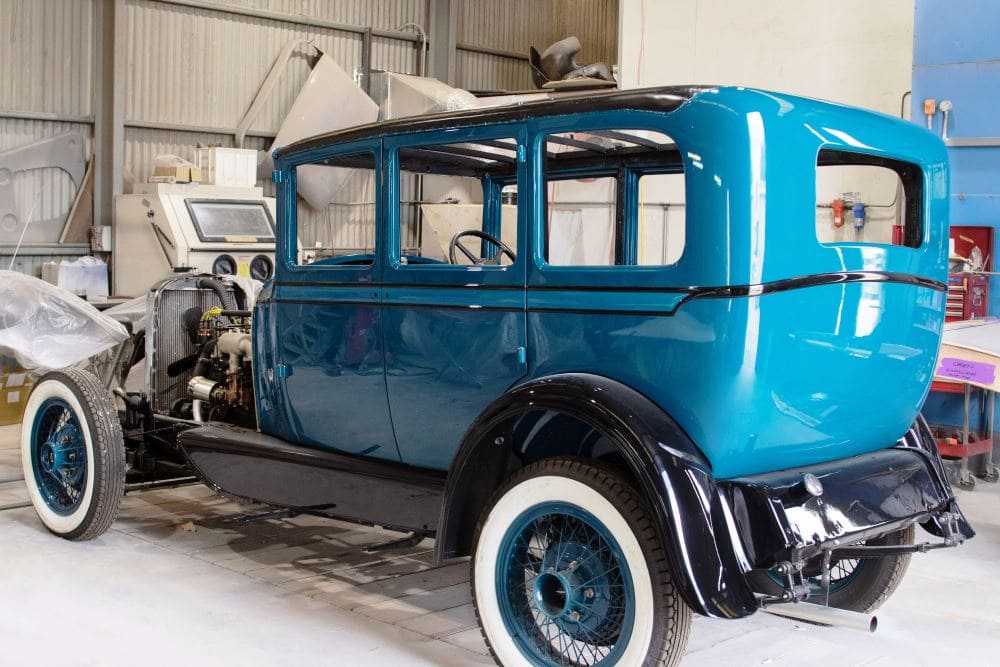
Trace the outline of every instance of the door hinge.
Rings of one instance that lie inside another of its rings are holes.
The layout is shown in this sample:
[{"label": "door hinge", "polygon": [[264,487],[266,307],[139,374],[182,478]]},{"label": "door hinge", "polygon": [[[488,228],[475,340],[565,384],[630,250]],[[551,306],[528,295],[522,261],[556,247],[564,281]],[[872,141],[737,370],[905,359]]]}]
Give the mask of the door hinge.
[{"label": "door hinge", "polygon": [[517,149],[517,157],[518,161],[522,163],[526,161],[526,148],[524,144],[518,144]]},{"label": "door hinge", "polygon": [[285,172],[280,170],[273,170],[271,180],[275,183],[281,183],[285,182],[286,178],[285,176]]},{"label": "door hinge", "polygon": [[274,374],[277,379],[284,379],[291,376],[292,374],[291,368],[285,364],[277,364],[274,370]]}]

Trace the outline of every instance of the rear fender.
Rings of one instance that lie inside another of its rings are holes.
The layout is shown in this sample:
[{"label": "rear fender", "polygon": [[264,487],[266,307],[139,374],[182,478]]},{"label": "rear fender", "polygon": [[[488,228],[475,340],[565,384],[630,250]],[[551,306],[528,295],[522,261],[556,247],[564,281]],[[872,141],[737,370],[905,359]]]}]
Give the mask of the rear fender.
[{"label": "rear fender", "polygon": [[658,534],[667,554],[673,579],[686,603],[698,613],[715,617],[736,618],[752,614],[759,606],[743,575],[749,568],[729,506],[711,474],[711,467],[695,445],[670,416],[638,391],[605,377],[589,374],[561,374],[541,378],[511,390],[483,412],[466,433],[448,473],[435,553],[439,561],[470,554],[476,522],[494,492],[512,472],[522,465],[526,452],[514,451],[513,426],[520,415],[541,410],[563,413],[601,432],[613,443],[652,510]]}]

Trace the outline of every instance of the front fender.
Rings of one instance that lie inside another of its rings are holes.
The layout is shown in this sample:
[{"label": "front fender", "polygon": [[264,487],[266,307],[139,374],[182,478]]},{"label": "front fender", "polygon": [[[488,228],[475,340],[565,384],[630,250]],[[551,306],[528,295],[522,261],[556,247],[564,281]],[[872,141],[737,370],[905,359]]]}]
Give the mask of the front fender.
[{"label": "front fender", "polygon": [[473,424],[464,437],[448,474],[435,554],[439,561],[470,553],[476,522],[492,495],[510,473],[522,464],[513,447],[513,424],[519,416],[531,411],[548,410],[562,413],[588,424],[611,440],[633,474],[653,513],[658,534],[667,554],[674,581],[686,603],[699,614],[736,619],[753,613],[759,605],[743,574],[750,569],[729,506],[715,482],[707,460],[674,420],[647,397],[616,381],[598,375],[575,373],[543,377],[515,388],[493,403]]}]

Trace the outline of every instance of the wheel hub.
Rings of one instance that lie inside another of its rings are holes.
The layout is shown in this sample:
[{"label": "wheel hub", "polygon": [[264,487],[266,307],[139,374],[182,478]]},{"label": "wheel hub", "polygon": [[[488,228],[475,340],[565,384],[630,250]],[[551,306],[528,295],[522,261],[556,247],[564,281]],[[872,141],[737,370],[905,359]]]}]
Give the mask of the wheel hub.
[{"label": "wheel hub", "polygon": [[598,545],[572,538],[551,543],[543,560],[543,573],[536,580],[536,590],[549,594],[535,597],[540,610],[555,622],[561,630],[580,641],[597,641],[606,645],[614,642],[620,628],[621,615],[615,613],[617,607],[615,598],[620,586],[620,576],[615,576],[617,565],[606,551]]},{"label": "wheel hub", "polygon": [[535,582],[534,589],[534,597],[535,603],[542,612],[550,618],[559,617],[569,609],[567,602],[567,591],[572,588],[565,579],[558,574],[547,573],[539,575]]}]

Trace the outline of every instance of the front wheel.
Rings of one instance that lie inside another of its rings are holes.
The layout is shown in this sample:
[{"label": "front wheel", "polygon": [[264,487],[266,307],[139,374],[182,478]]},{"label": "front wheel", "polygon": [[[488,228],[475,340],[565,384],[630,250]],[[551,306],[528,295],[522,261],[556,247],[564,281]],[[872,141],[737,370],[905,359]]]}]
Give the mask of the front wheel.
[{"label": "front wheel", "polygon": [[31,500],[38,516],[50,531],[66,539],[85,540],[97,537],[108,529],[116,517],[124,491],[125,463],[124,441],[116,408],[110,396],[94,375],[75,368],[45,374],[32,390],[26,405],[21,435],[22,468]]},{"label": "front wheel", "polygon": [[502,486],[480,519],[472,562],[472,586],[477,615],[486,641],[495,659],[502,665],[676,665],[687,643],[692,613],[679,596],[670,576],[665,555],[645,506],[631,487],[611,471],[579,460],[549,459],[523,468]]}]

